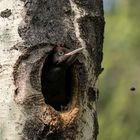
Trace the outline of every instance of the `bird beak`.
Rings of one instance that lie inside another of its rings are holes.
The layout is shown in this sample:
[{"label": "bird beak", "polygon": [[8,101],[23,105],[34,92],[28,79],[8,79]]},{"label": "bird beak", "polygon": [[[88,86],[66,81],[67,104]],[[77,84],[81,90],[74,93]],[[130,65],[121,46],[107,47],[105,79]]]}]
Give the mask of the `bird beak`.
[{"label": "bird beak", "polygon": [[73,51],[65,54],[64,56],[72,56],[77,53],[81,52],[84,48],[84,47],[76,49]]},{"label": "bird beak", "polygon": [[60,59],[58,63],[59,64],[63,62],[68,64],[66,65],[69,66],[74,63],[78,55],[75,55],[81,52],[84,48],[84,47],[81,48],[79,48],[72,51],[63,55]]}]

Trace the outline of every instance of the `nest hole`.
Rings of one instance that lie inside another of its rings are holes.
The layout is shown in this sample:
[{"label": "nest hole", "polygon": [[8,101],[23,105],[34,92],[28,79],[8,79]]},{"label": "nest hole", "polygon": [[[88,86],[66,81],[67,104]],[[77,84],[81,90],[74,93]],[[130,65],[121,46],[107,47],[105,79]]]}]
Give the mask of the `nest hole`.
[{"label": "nest hole", "polygon": [[[62,82],[56,79],[58,75],[54,73],[53,75],[53,71],[50,71],[50,66],[51,64],[49,62],[49,56],[45,61],[43,65],[41,79],[41,85],[42,93],[44,97],[46,104],[48,104],[54,108],[55,110],[60,111],[66,111],[70,109],[72,104],[73,94],[74,94],[73,90],[75,85],[74,74],[73,70],[74,68],[74,64],[69,67],[65,72],[65,80],[64,78],[65,83]],[[61,86],[62,83],[65,86]],[[62,87],[65,89],[60,89]],[[59,77],[61,75],[60,73]],[[63,92],[60,92],[61,91]]]}]

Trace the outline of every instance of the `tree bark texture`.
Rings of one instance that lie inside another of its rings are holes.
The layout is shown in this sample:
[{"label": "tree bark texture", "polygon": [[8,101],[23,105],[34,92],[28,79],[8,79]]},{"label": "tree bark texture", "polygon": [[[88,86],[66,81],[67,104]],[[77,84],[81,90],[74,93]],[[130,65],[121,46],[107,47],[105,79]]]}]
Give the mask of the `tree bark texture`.
[{"label": "tree bark texture", "polygon": [[[102,51],[104,27],[103,6],[102,0],[8,0],[0,0],[0,53],[1,57],[0,62],[0,117],[0,139],[3,140],[96,140],[98,132],[98,126],[96,106],[97,96],[97,90],[95,86],[97,78],[102,71],[101,64],[103,55]],[[72,50],[83,47],[85,48],[71,68],[69,73],[72,78],[72,82],[70,86],[71,90],[71,98],[64,110],[57,110],[50,105],[46,104],[42,92],[42,85],[41,81],[42,69],[47,58],[51,52],[54,46],[58,46],[59,45],[63,45]]]}]

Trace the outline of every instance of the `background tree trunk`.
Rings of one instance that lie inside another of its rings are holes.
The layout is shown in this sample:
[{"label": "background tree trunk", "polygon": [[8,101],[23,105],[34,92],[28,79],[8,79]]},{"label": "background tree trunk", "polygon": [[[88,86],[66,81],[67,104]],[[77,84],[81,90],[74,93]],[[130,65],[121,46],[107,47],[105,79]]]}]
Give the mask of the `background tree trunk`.
[{"label": "background tree trunk", "polygon": [[[95,85],[98,77],[102,70],[101,66],[103,38],[104,26],[103,7],[102,0],[8,0],[0,0],[0,37],[1,41],[0,50],[0,98],[0,136],[1,140],[56,140],[54,139],[63,140],[96,140],[98,132],[98,125],[96,109],[97,91]],[[47,58],[54,46],[63,45],[72,50],[81,47],[85,48],[75,64],[71,68],[69,73],[72,78],[72,82],[70,86],[71,90],[71,99],[65,109],[66,110],[57,110],[45,103],[42,91],[41,77],[42,73],[42,68]]]}]

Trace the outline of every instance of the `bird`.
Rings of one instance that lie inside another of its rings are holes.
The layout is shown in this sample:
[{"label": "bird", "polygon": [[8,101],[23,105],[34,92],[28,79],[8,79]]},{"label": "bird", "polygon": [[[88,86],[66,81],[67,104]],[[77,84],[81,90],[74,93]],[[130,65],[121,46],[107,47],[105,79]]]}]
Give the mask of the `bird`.
[{"label": "bird", "polygon": [[44,96],[46,104],[48,104],[58,111],[62,109],[61,108],[62,106],[66,106],[69,101],[70,97],[67,96],[71,96],[67,93],[67,87],[70,82],[67,79],[67,71],[74,63],[77,59],[78,58],[78,54],[81,53],[84,48],[83,47],[73,50],[71,50],[61,45],[62,46],[58,45],[60,46],[55,46],[50,54],[46,59],[44,63],[44,65],[42,69],[41,86],[42,84],[42,92]]}]

